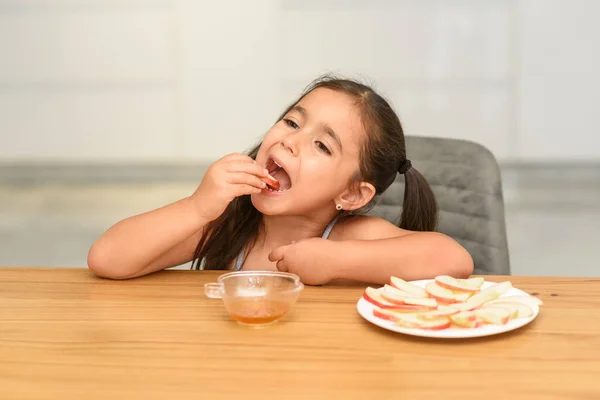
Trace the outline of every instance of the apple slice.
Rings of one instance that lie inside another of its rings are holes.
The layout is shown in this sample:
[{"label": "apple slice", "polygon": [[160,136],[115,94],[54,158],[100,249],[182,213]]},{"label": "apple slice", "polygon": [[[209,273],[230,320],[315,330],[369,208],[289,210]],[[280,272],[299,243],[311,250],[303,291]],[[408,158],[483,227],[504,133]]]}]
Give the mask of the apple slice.
[{"label": "apple slice", "polygon": [[440,286],[444,288],[449,289],[453,291],[466,292],[475,292],[479,291],[479,287],[472,287],[459,280],[447,275],[440,275],[435,278],[435,282]]},{"label": "apple slice", "polygon": [[404,303],[408,305],[418,305],[426,307],[435,308],[437,307],[437,303],[435,299],[431,298],[410,297],[406,297],[405,299],[404,297]]},{"label": "apple slice", "polygon": [[519,318],[519,312],[518,308],[514,307],[507,306],[501,308],[505,308],[510,311],[510,319],[514,319]]},{"label": "apple slice", "polygon": [[453,304],[448,305],[461,311],[469,311],[474,310],[483,306],[486,302],[491,300],[497,297],[506,290],[506,291],[510,289],[504,285],[498,288],[494,285],[489,288],[482,291],[471,296],[468,300],[463,303]]},{"label": "apple slice", "polygon": [[485,281],[483,277],[473,277],[475,278],[471,278],[460,280],[461,283],[467,287],[474,289],[480,289],[483,284]]},{"label": "apple slice", "polygon": [[419,297],[415,295],[397,288],[391,285],[387,284],[385,284],[383,290],[396,295],[400,297]]},{"label": "apple slice", "polygon": [[476,310],[475,313],[476,316],[486,323],[498,325],[503,325],[507,323],[510,319],[513,312],[509,309],[498,307],[490,307]]},{"label": "apple slice", "polygon": [[453,308],[446,307],[442,307],[435,310],[421,312],[416,314],[417,317],[424,320],[429,320],[436,319],[445,318],[451,315],[456,314],[460,311]]},{"label": "apple slice", "polygon": [[481,309],[481,310],[493,308],[500,308],[505,309],[509,311],[509,319],[514,319],[518,318],[519,314],[519,311],[517,307],[514,307],[509,304],[503,304],[502,306],[498,305],[494,305],[486,307],[485,304]]},{"label": "apple slice", "polygon": [[447,317],[445,320],[441,319],[429,321],[424,321],[419,327],[419,329],[434,330],[441,330],[449,328],[451,326],[451,322]]},{"label": "apple slice", "polygon": [[507,302],[514,303],[518,303],[526,305],[532,307],[543,305],[543,302],[539,298],[531,296],[505,296],[486,302],[486,304],[506,303]]},{"label": "apple slice", "polygon": [[363,294],[363,298],[375,306],[384,309],[393,310],[397,310],[401,312],[408,310],[409,311],[414,312],[414,305],[409,307],[405,304],[397,304],[387,301],[382,295],[380,291],[372,287],[368,287]]},{"label": "apple slice", "polygon": [[431,298],[417,297],[414,296],[389,285],[385,285],[381,293],[381,297],[388,302],[399,305],[403,305],[407,304],[412,305],[419,305],[434,308],[438,306],[435,300]]},{"label": "apple slice", "polygon": [[380,307],[388,305],[388,306],[393,304],[392,303],[384,299],[381,294],[378,290],[372,287],[367,287],[364,292],[363,294],[363,298],[374,305],[378,307]]},{"label": "apple slice", "polygon": [[506,302],[502,303],[497,303],[491,304],[487,303],[483,305],[482,309],[495,308],[506,308],[510,310],[515,313],[514,318],[526,318],[531,317],[534,313],[533,309],[529,306],[521,303],[515,303]]},{"label": "apple slice", "polygon": [[263,181],[270,187],[275,190],[277,190],[280,188],[280,184],[279,181],[269,174],[268,173],[267,177],[263,178]]},{"label": "apple slice", "polygon": [[512,287],[512,285],[509,281],[505,281],[491,286],[486,289],[482,290],[478,293],[474,294],[467,302],[472,302],[475,304],[482,304],[495,299],[499,297],[509,291]]},{"label": "apple slice", "polygon": [[431,282],[426,285],[425,289],[428,295],[438,301],[444,303],[452,303],[456,302],[454,293],[450,290],[440,286],[435,282]]},{"label": "apple slice", "polygon": [[484,304],[482,299],[481,298],[478,302],[476,297],[475,301],[471,301],[471,299],[469,299],[469,301],[462,303],[458,303],[448,304],[448,306],[446,307],[452,308],[459,311],[470,311],[474,310],[478,308]]},{"label": "apple slice", "polygon": [[415,305],[394,305],[392,306],[378,307],[374,307],[373,315],[381,318],[395,321],[397,319],[397,315],[402,314],[410,313],[412,314],[420,312],[430,311],[432,308]]},{"label": "apple slice", "polygon": [[464,302],[468,300],[472,295],[472,293],[458,293],[454,291],[452,291],[454,295],[454,300],[457,302]]},{"label": "apple slice", "polygon": [[495,293],[492,295],[495,299],[503,295],[513,288],[513,287],[510,281],[504,281],[491,286],[488,288],[481,291],[480,293],[482,292],[489,291],[489,293]]},{"label": "apple slice", "polygon": [[456,314],[450,315],[449,318],[451,322],[460,327],[467,328],[474,328],[482,325],[482,321],[477,318],[475,312],[471,311],[464,311]]},{"label": "apple slice", "polygon": [[409,283],[400,278],[392,276],[390,279],[390,284],[394,287],[410,294],[416,297],[428,297],[427,293],[424,289],[420,287]]},{"label": "apple slice", "polygon": [[446,317],[432,320],[423,320],[419,318],[413,314],[401,314],[395,322],[399,325],[404,327],[411,328],[423,329],[434,330],[440,330],[444,329],[449,328],[451,324],[450,320]]},{"label": "apple slice", "polygon": [[394,322],[398,320],[398,313],[395,313],[388,310],[376,307],[373,310],[373,314],[374,316],[385,320],[394,321]]},{"label": "apple slice", "polygon": [[373,310],[373,315],[379,318],[392,321],[398,321],[399,315],[403,315],[403,313],[407,313],[412,314],[419,312],[426,311],[430,310],[430,308],[420,306],[412,305],[405,305],[403,306],[399,305],[392,308],[387,308],[375,307]]},{"label": "apple slice", "polygon": [[394,287],[389,285],[385,285],[382,290],[381,295],[385,300],[391,303],[398,304],[405,304],[404,299],[408,297],[416,297],[413,295],[409,294]]}]

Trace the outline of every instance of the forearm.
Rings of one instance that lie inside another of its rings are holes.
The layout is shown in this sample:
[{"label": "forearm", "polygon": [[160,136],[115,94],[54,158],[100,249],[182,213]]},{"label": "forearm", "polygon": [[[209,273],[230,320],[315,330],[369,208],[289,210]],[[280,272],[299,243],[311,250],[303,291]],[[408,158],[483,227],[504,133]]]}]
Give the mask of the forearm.
[{"label": "forearm", "polygon": [[108,277],[121,278],[134,275],[146,268],[163,254],[200,231],[208,223],[198,213],[189,197],[178,201],[158,209],[125,219],[112,226],[93,244],[88,257],[88,263],[90,268],[100,275]]},{"label": "forearm", "polygon": [[393,238],[374,240],[353,240],[334,242],[335,252],[331,266],[334,270],[333,274],[338,279],[345,279],[382,284],[388,283],[390,276],[396,276],[406,280],[430,279],[438,275],[450,275],[456,277],[465,277],[471,274],[473,269],[473,262],[468,252],[450,238],[437,233],[423,232]]}]

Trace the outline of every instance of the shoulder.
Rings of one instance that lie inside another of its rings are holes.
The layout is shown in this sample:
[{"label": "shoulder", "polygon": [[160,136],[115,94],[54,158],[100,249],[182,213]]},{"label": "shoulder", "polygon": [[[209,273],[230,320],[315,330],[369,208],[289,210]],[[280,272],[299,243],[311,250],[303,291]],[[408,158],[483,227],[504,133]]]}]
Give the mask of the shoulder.
[{"label": "shoulder", "polygon": [[356,215],[358,216],[349,216],[339,219],[333,228],[330,237],[331,240],[372,240],[389,238],[407,235],[413,233],[412,231],[404,230],[384,219],[372,216]]}]

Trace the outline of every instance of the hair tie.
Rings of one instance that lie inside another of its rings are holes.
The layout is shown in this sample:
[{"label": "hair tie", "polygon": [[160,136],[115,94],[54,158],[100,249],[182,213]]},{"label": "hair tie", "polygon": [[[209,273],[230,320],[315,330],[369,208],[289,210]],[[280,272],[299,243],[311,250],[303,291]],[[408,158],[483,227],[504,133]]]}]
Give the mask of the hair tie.
[{"label": "hair tie", "polygon": [[406,159],[404,163],[400,165],[397,172],[403,175],[409,170],[412,168],[412,165],[410,160]]}]

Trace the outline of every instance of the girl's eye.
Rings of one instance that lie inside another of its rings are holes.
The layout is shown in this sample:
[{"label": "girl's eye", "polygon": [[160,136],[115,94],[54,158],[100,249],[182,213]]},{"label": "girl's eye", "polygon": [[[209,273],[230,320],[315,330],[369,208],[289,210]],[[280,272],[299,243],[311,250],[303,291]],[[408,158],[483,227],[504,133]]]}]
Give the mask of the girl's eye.
[{"label": "girl's eye", "polygon": [[289,119],[284,119],[284,121],[287,125],[296,130],[299,129],[299,126],[293,121]]},{"label": "girl's eye", "polygon": [[317,141],[315,142],[320,151],[322,151],[327,154],[330,155],[331,155],[331,152],[324,143],[320,141]]}]

